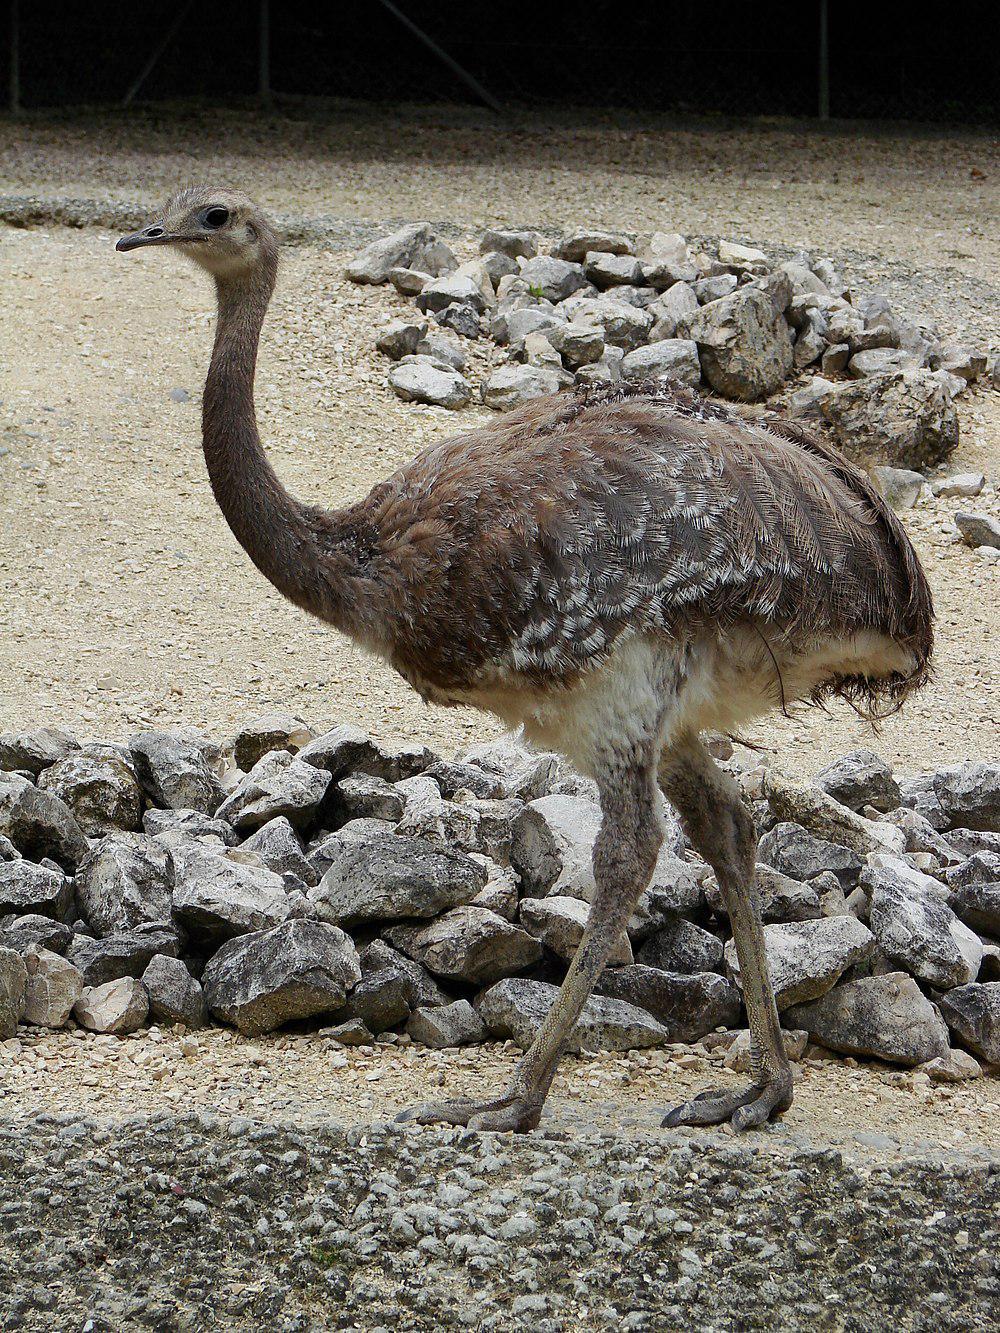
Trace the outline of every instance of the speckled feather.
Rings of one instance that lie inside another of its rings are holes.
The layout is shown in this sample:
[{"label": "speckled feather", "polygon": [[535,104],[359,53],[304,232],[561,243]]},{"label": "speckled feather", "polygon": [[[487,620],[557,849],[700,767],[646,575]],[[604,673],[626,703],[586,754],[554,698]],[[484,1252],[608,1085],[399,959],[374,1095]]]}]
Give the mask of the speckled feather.
[{"label": "speckled feather", "polygon": [[[625,636],[654,633],[678,637],[749,622],[774,643],[793,647],[873,628],[911,650],[917,666],[906,679],[832,678],[820,691],[894,703],[924,678],[932,642],[930,593],[911,546],[894,515],[866,478],[835,451],[779,417],[757,422],[694,394],[661,386],[637,386],[540,399],[486,428],[461,435],[423,453],[338,517],[327,537],[371,578],[388,657],[406,677],[433,694],[461,693],[491,678],[519,677],[538,686],[565,684],[600,665]],[[316,513],[321,542],[324,515]]]}]

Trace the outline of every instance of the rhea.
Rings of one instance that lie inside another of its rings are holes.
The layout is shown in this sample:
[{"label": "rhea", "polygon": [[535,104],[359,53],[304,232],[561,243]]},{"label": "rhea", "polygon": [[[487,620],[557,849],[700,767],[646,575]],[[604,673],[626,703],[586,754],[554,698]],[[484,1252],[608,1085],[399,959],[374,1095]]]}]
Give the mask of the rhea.
[{"label": "rhea", "polygon": [[286,598],[386,659],[428,702],[476,707],[524,729],[527,739],[561,753],[597,782],[603,818],[593,851],[595,892],[586,928],[555,1002],[506,1091],[490,1100],[456,1100],[412,1108],[402,1118],[521,1132],[537,1126],[563,1047],[654,869],[662,839],[659,792],[675,807],[693,847],[716,873],[731,921],[751,1034],[752,1082],[738,1091],[709,1091],[667,1112],[663,1124],[759,1126],[791,1105],[793,1082],[782,1044],[754,881],[756,831],[735,783],[710,757],[699,733],[732,730],[779,705],[840,695],[873,716],[893,708],[926,679],[932,643],[932,606],[927,582],[900,523],[867,478],[832,448],[781,418],[762,421],[663,384],[551,395],[425,450],[353,505],[335,511],[304,503],[286,492],[262,450],[253,406],[258,342],[278,270],[277,237],[259,208],[240,191],[190,188],[176,195],[152,224],[117,241],[118,251],[167,245],[197,261],[215,280],[219,318],[203,398],[203,449],[214,495],[232,531],[258,569]]}]

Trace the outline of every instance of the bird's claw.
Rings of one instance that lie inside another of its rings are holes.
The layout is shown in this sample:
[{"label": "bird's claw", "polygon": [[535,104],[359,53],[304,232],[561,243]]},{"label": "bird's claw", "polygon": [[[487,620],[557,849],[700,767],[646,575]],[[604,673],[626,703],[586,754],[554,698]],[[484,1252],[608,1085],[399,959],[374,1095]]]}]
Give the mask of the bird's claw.
[{"label": "bird's claw", "polygon": [[421,1124],[445,1124],[463,1126],[476,1130],[526,1132],[536,1127],[540,1118],[541,1106],[522,1096],[509,1095],[490,1101],[478,1101],[471,1099],[458,1099],[437,1103],[427,1103],[408,1108],[395,1117],[397,1121]]},{"label": "bird's claw", "polygon": [[716,1125],[729,1121],[737,1132],[760,1126],[789,1108],[792,1101],[791,1079],[778,1076],[740,1090],[711,1089],[697,1095],[693,1100],[670,1109],[661,1122],[663,1127]]}]

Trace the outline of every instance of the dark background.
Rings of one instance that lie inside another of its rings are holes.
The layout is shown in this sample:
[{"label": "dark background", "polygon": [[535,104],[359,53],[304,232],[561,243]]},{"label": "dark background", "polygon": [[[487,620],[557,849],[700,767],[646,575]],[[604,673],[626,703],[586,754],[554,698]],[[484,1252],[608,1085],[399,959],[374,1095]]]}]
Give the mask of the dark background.
[{"label": "dark background", "polygon": [[[598,106],[678,113],[802,117],[817,114],[819,0],[796,3],[700,3],[695,0],[561,0],[398,0],[401,8],[501,101],[521,107]],[[829,8],[830,107],[833,118],[992,124],[1000,118],[997,8],[993,3],[954,4],[943,9],[925,4],[838,3]],[[377,101],[474,102],[475,96],[376,0],[271,0],[271,85],[276,94]],[[184,3],[178,0],[20,0],[21,100],[24,108],[119,102]],[[253,96],[257,88],[259,0],[197,0],[140,93],[141,100]],[[4,52],[0,79],[7,80],[8,0],[0,0]]]}]

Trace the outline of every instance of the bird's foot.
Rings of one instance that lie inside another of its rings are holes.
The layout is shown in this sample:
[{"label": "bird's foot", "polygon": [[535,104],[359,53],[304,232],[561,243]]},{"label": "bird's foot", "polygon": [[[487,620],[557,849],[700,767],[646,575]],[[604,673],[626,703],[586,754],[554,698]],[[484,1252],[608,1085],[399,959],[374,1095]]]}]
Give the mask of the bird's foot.
[{"label": "bird's foot", "polygon": [[489,1102],[470,1099],[458,1099],[437,1103],[422,1104],[405,1110],[395,1117],[397,1121],[424,1124],[444,1124],[464,1126],[474,1130],[526,1132],[536,1127],[540,1120],[541,1102],[519,1094],[509,1094]]},{"label": "bird's foot", "polygon": [[744,1090],[710,1089],[696,1096],[694,1100],[673,1108],[667,1112],[661,1123],[663,1127],[691,1126],[720,1124],[729,1121],[737,1131],[759,1126],[788,1109],[792,1102],[792,1084],[790,1075],[777,1075],[752,1084]]}]

